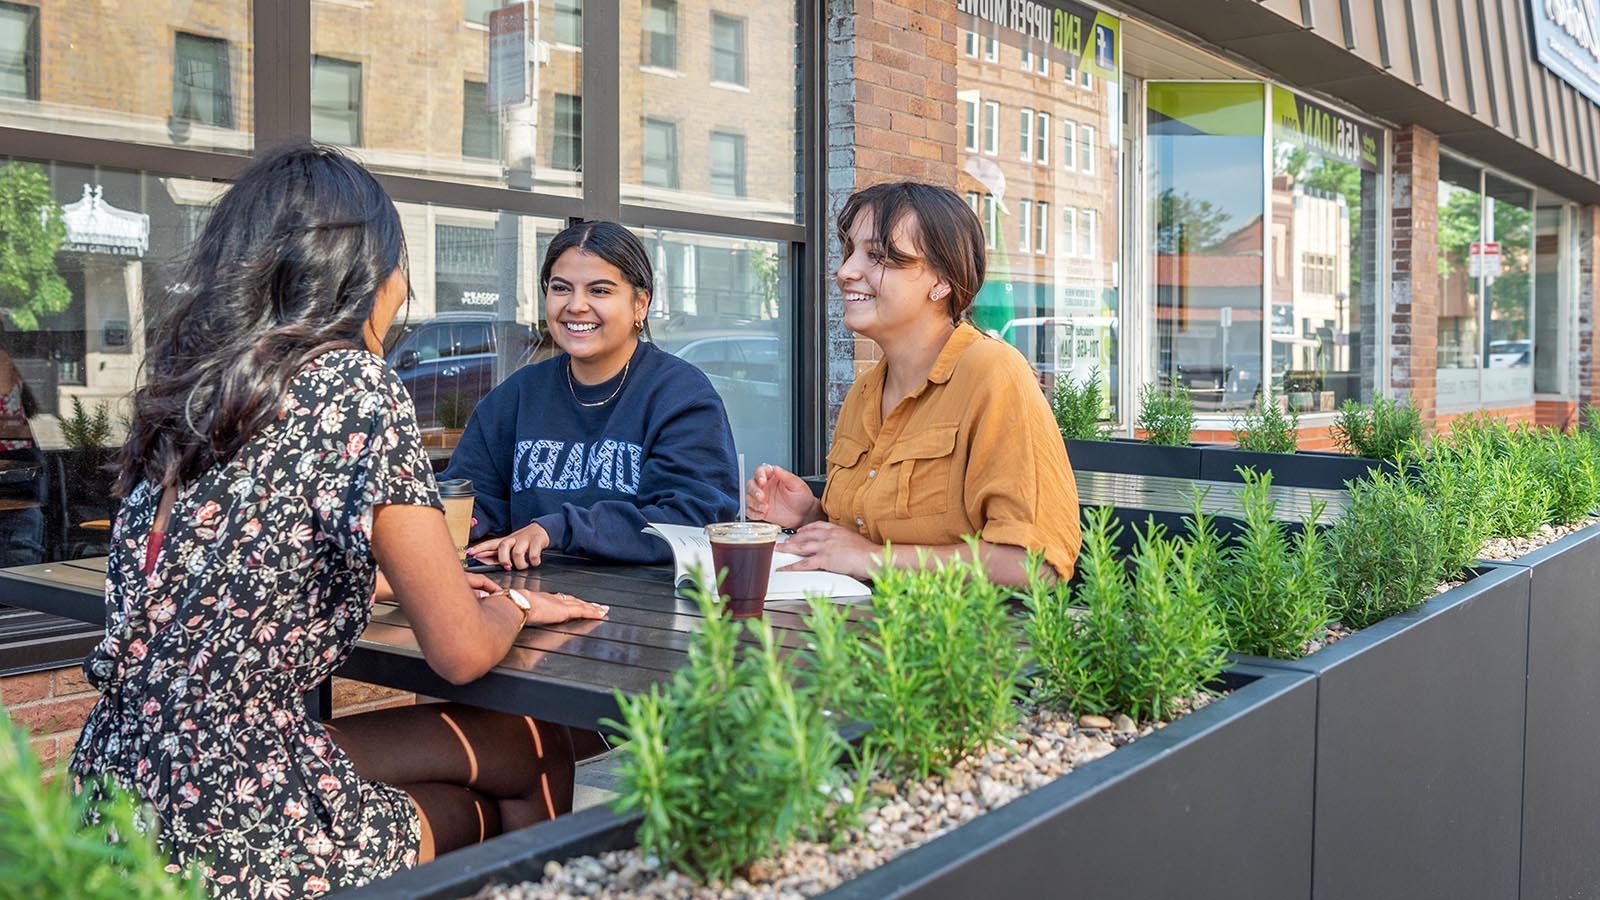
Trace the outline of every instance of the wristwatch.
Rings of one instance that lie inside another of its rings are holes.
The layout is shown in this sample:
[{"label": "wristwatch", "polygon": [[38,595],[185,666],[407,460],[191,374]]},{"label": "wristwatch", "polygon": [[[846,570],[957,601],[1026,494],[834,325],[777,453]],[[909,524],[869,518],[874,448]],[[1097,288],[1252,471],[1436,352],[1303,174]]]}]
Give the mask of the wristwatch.
[{"label": "wristwatch", "polygon": [[532,612],[532,604],[522,593],[513,589],[505,588],[488,596],[503,595],[521,611],[523,618],[522,627],[526,627]]}]

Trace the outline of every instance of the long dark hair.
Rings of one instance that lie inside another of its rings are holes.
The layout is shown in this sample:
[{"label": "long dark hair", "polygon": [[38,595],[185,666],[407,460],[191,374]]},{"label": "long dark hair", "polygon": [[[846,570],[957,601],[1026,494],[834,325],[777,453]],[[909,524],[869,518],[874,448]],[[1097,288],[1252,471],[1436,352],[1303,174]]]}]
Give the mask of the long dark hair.
[{"label": "long dark hair", "polygon": [[953,288],[947,299],[947,312],[955,324],[965,317],[983,283],[986,270],[985,238],[976,214],[953,190],[936,185],[908,181],[873,185],[851,195],[837,216],[837,231],[845,259],[853,252],[850,232],[856,218],[864,212],[872,214],[876,240],[882,246],[889,266],[905,266],[916,258],[891,240],[895,228],[908,214],[916,217],[919,228],[911,230],[914,247],[929,267]]},{"label": "long dark hair", "polygon": [[547,292],[554,264],[567,250],[576,249],[592,253],[619,269],[623,276],[636,292],[653,293],[653,265],[641,241],[629,230],[616,222],[596,220],[577,223],[564,229],[553,238],[547,249],[540,272],[540,293]]},{"label": "long dark hair", "polygon": [[153,331],[145,381],[134,397],[130,433],[116,460],[118,494],[125,497],[144,478],[166,486],[188,482],[218,462],[226,462],[276,415],[290,379],[313,358],[333,348],[363,348],[362,334],[380,287],[406,260],[400,216],[388,195],[363,167],[331,148],[297,142],[269,152],[251,164],[218,203],[183,263]]}]

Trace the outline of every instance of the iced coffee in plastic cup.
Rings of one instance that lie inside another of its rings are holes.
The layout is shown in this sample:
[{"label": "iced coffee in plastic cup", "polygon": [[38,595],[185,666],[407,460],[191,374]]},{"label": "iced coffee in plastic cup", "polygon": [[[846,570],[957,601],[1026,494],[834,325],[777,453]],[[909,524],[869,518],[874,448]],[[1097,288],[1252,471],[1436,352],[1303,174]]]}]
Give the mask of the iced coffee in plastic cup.
[{"label": "iced coffee in plastic cup", "polygon": [[446,520],[452,541],[458,551],[458,556],[465,562],[465,550],[469,543],[474,503],[474,498],[472,482],[466,479],[451,479],[438,482],[437,486],[445,511]]},{"label": "iced coffee in plastic cup", "polygon": [[714,568],[722,574],[717,593],[725,600],[729,614],[736,619],[760,616],[764,608],[775,545],[781,530],[778,525],[762,522],[713,523],[704,529],[711,544]]}]

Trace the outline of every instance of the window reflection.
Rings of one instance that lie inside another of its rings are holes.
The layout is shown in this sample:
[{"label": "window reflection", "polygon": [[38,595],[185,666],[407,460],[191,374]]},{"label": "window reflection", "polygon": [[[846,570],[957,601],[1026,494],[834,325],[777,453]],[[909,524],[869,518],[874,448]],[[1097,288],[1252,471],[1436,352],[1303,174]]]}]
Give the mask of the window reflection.
[{"label": "window reflection", "polygon": [[793,345],[794,306],[788,246],[775,242],[657,229],[634,229],[651,255],[657,285],[650,311],[650,337],[664,349],[696,365],[708,376],[727,408],[737,450],[745,455],[749,468],[761,463],[792,465]]},{"label": "window reflection", "polygon": [[1148,127],[1155,244],[1155,373],[1162,382],[1175,379],[1191,391],[1198,412],[1217,412],[1244,408],[1253,403],[1262,383],[1263,267],[1263,172],[1264,90],[1261,84],[1221,83],[1151,83],[1148,88]]},{"label": "window reflection", "polygon": [[[312,3],[312,135],[319,140],[360,149],[361,162],[376,171],[551,193],[576,194],[581,188],[582,0],[539,0],[525,4],[470,0],[464,4],[406,0],[379,3]],[[526,47],[525,53],[490,54],[491,43],[498,39],[503,47]]]},{"label": "window reflection", "polygon": [[699,0],[622,0],[620,21],[637,25],[621,29],[621,59],[632,61],[619,71],[621,195],[623,202],[712,214],[786,222],[797,221],[800,150],[797,127],[798,89],[798,4],[791,2],[750,3],[736,9]]}]

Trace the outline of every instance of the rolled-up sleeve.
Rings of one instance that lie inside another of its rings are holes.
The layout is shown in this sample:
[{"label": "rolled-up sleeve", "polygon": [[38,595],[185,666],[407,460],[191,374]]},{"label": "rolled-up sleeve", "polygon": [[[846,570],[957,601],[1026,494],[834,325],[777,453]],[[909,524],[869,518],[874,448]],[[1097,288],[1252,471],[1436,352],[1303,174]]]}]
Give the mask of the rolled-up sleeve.
[{"label": "rolled-up sleeve", "polygon": [[1078,495],[1064,444],[1041,391],[1026,368],[1006,367],[992,375],[989,398],[975,405],[969,428],[963,497],[967,519],[980,524],[982,539],[990,543],[1016,546],[1039,552],[1062,579],[1072,575],[1081,542]]}]

